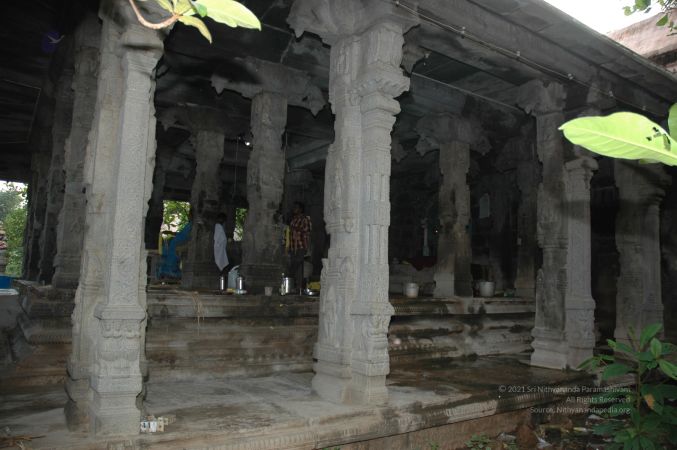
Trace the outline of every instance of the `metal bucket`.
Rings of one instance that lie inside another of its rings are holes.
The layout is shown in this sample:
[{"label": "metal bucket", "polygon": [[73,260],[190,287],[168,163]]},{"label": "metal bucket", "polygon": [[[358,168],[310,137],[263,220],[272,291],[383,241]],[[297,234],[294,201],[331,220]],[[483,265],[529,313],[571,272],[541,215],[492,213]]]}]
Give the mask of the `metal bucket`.
[{"label": "metal bucket", "polygon": [[280,294],[283,295],[287,295],[292,293],[293,291],[294,285],[294,281],[292,277],[283,277],[281,285]]}]

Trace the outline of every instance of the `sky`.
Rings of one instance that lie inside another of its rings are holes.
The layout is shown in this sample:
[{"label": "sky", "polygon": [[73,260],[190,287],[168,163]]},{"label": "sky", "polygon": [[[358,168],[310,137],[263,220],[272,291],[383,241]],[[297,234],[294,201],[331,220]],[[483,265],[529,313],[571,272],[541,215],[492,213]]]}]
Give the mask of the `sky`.
[{"label": "sky", "polygon": [[623,28],[636,22],[646,19],[659,12],[658,10],[652,12],[648,14],[640,13],[636,13],[630,16],[624,16],[623,6],[634,4],[634,0],[544,0],[547,2],[601,33],[606,34],[607,32]]}]

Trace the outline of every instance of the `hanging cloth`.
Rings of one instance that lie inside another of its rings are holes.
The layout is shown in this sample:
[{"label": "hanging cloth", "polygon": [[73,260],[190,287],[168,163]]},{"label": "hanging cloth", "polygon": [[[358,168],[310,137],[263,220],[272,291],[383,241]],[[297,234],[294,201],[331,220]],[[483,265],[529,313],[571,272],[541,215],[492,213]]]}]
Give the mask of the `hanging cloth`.
[{"label": "hanging cloth", "polygon": [[214,230],[214,253],[215,263],[221,272],[229,263],[226,250],[227,244],[227,238],[224,229],[222,225],[217,223]]}]

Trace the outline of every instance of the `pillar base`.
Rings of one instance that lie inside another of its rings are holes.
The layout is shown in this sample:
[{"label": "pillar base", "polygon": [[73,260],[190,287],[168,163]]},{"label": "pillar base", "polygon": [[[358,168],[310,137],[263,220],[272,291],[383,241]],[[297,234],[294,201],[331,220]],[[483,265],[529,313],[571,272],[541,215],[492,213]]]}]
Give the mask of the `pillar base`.
[{"label": "pillar base", "polygon": [[182,288],[195,289],[199,289],[218,290],[220,287],[220,278],[221,274],[213,261],[206,261],[208,262],[194,263],[182,273],[181,284]]},{"label": "pillar base", "polygon": [[65,388],[69,397],[68,401],[64,408],[64,412],[68,429],[70,431],[85,432],[89,430],[89,405],[88,378],[82,379],[74,379],[69,377],[66,382]]},{"label": "pillar base", "polygon": [[141,413],[136,404],[136,394],[127,395],[94,393],[90,413],[90,429],[97,435],[103,436],[116,435],[131,435],[140,433],[140,423]]},{"label": "pillar base", "polygon": [[[272,286],[274,291],[281,285],[281,277],[285,270],[281,265],[271,264],[252,264],[248,265],[240,265],[240,273],[244,278],[245,287],[249,293],[258,294],[263,293],[266,286]],[[295,289],[299,290],[299,286],[295,286]]]},{"label": "pillar base", "polygon": [[388,391],[385,385],[386,375],[368,376],[353,372],[349,394],[349,403],[363,405],[385,405],[388,400]]},{"label": "pillar base", "polygon": [[453,296],[455,291],[454,289],[455,281],[453,273],[445,272],[437,272],[434,274],[435,288],[433,294],[433,296],[438,298],[451,297]]},{"label": "pillar base", "polygon": [[556,332],[548,330],[535,329],[531,332],[535,339],[531,344],[534,350],[531,356],[530,364],[533,366],[554,369],[565,369],[567,365],[568,348],[561,332]]}]

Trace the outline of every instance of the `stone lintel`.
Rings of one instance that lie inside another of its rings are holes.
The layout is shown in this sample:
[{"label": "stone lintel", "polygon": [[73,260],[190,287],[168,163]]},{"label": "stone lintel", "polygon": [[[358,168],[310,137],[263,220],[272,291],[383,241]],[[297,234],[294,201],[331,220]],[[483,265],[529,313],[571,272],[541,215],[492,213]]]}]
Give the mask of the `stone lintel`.
[{"label": "stone lintel", "polygon": [[245,81],[232,80],[214,73],[211,78],[212,85],[219,95],[224,90],[231,90],[239,93],[244,97],[252,99],[257,95],[263,92],[275,93],[286,97],[288,104],[309,109],[315,115],[323,108],[326,103],[324,96],[319,88],[313,84],[309,75],[303,71],[287,67],[281,64],[250,57],[234,60],[240,64],[251,77],[251,80]]}]

